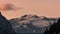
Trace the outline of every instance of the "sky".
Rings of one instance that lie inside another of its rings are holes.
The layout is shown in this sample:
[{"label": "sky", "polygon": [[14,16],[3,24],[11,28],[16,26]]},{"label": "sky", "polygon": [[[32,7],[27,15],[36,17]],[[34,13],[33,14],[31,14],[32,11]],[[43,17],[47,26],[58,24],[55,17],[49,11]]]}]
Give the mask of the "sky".
[{"label": "sky", "polygon": [[21,9],[15,10],[5,11],[1,11],[2,13],[7,19],[18,18],[26,14],[31,14],[41,16],[54,17],[60,17],[59,13],[60,15],[60,0],[0,0],[0,5],[6,3],[10,3],[14,5],[16,7]]}]

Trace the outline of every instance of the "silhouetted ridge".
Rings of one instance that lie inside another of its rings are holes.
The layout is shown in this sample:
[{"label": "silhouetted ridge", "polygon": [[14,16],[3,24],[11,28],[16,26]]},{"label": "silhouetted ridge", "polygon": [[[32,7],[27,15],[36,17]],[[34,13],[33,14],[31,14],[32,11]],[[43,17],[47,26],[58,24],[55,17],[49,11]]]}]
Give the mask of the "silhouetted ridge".
[{"label": "silhouetted ridge", "polygon": [[60,17],[57,22],[58,23],[54,23],[49,29],[50,30],[46,30],[44,33],[45,34],[60,34]]},{"label": "silhouetted ridge", "polygon": [[0,34],[15,34],[17,33],[13,30],[11,25],[7,19],[3,16],[2,15],[0,12]]},{"label": "silhouetted ridge", "polygon": [[25,15],[21,17],[21,20],[26,20],[32,18],[40,18],[36,15]]}]

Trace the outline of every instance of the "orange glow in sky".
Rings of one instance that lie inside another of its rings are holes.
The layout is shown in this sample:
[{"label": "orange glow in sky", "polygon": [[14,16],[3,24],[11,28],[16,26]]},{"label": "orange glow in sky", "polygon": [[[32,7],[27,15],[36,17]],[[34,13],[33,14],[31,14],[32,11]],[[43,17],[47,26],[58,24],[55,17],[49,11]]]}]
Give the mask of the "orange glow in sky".
[{"label": "orange glow in sky", "polygon": [[35,14],[41,16],[54,17],[60,17],[59,13],[60,15],[60,0],[7,0],[3,1],[5,0],[0,0],[0,3],[9,3],[13,4],[17,7],[19,7],[24,8],[16,11],[12,11],[14,10],[3,12],[5,11],[1,11],[4,16],[8,19],[15,18],[19,17],[25,14]]}]

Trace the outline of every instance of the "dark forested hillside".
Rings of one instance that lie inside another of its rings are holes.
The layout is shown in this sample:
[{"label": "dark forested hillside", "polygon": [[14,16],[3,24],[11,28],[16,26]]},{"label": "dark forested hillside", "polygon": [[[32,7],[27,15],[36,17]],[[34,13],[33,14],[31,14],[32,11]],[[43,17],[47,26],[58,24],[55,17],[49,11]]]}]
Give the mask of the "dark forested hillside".
[{"label": "dark forested hillside", "polygon": [[13,30],[12,26],[8,20],[3,16],[2,15],[0,12],[0,34],[15,34],[17,33]]}]

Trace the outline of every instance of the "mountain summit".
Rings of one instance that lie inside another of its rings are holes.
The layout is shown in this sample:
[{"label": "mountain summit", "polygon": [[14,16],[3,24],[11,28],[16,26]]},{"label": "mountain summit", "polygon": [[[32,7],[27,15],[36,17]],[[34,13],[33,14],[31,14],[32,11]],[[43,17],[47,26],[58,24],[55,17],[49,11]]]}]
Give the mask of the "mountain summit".
[{"label": "mountain summit", "polygon": [[42,16],[32,15],[24,15],[19,18],[14,18],[9,20],[12,25],[14,30],[19,34],[22,33],[27,33],[25,34],[30,33],[36,33],[43,34],[43,33],[46,29],[47,28],[48,29],[53,23],[57,21],[57,18],[48,18],[44,16],[40,17]]}]

